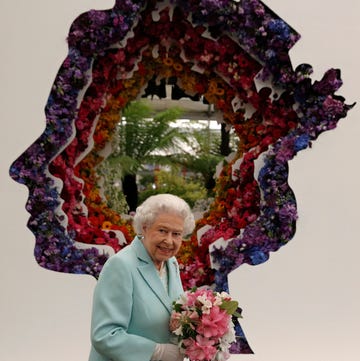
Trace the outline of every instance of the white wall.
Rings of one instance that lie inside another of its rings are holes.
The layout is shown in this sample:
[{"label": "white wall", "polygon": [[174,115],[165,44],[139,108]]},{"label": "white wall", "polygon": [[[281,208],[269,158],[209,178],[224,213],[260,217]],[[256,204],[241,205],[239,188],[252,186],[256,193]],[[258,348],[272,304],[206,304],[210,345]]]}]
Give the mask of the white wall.
[{"label": "white wall", "polygon": [[[231,356],[231,360],[274,361],[354,361],[359,359],[358,347],[360,316],[359,261],[360,246],[357,228],[360,202],[358,144],[360,136],[359,105],[349,113],[348,117],[340,121],[338,128],[320,136],[311,149],[301,152],[290,164],[291,185],[296,194],[300,216],[296,236],[287,246],[272,255],[268,262],[257,267],[243,266],[231,275],[231,292],[240,302],[244,310],[242,325],[256,354]],[[33,258],[34,236],[25,226],[29,215],[24,208],[27,197],[27,189],[8,178],[8,169],[12,161],[18,156],[42,133],[45,123],[43,109],[58,69],[67,52],[65,40],[70,25],[77,15],[91,8],[108,8],[114,6],[110,0],[62,1],[37,0],[1,1],[0,6],[0,95],[1,199],[0,208],[1,236],[0,359],[8,361],[75,361],[86,360],[88,355],[91,300],[95,280],[89,276],[79,276],[50,272],[39,267]],[[358,100],[359,67],[360,3],[356,0],[291,0],[267,0],[267,4],[303,36],[291,52],[293,65],[307,62],[314,66],[314,79],[318,79],[330,67],[341,68],[344,85],[339,92],[349,103]]]}]

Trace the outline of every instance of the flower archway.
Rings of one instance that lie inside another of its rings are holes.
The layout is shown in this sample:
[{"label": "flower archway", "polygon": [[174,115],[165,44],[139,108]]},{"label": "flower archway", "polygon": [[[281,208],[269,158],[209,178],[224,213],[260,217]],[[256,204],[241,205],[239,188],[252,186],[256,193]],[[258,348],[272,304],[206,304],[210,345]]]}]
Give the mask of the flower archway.
[{"label": "flower archway", "polygon": [[[339,119],[344,118],[351,107],[336,92],[342,84],[339,70],[330,69],[320,81],[311,81],[311,66],[304,63],[293,69],[288,53],[300,36],[259,0],[173,0],[160,2],[153,0],[118,0],[113,8],[105,11],[90,11],[79,16],[72,25],[68,37],[69,51],[56,76],[46,107],[46,130],[12,165],[9,173],[17,181],[29,187],[29,197],[26,207],[30,214],[28,226],[36,237],[35,258],[41,266],[51,270],[72,273],[84,273],[97,277],[108,256],[130,243],[134,234],[131,224],[107,206],[100,189],[97,167],[111,151],[109,144],[124,107],[141,95],[150,79],[176,78],[179,86],[189,95],[201,95],[222,113],[222,122],[234,129],[240,141],[236,152],[224,160],[218,172],[215,199],[207,213],[198,221],[196,229],[182,249],[179,259],[184,287],[212,284],[218,290],[228,291],[227,275],[244,263],[254,265],[267,261],[270,253],[279,249],[294,236],[297,218],[296,199],[288,183],[288,162],[300,151],[308,147],[322,132],[335,128]],[[243,335],[239,352],[251,352]]]}]

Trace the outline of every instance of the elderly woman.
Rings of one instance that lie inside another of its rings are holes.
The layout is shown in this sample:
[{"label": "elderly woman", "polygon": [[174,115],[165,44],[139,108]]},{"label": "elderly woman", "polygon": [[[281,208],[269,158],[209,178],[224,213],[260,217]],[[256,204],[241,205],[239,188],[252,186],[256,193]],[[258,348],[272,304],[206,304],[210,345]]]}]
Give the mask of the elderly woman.
[{"label": "elderly woman", "polygon": [[183,291],[179,273],[179,268],[175,256],[179,250],[184,236],[192,232],[195,224],[193,215],[187,203],[179,197],[169,194],[159,194],[148,198],[142,205],[137,208],[134,220],[134,227],[137,235],[131,244],[110,258],[105,264],[101,273],[94,292],[91,332],[92,346],[89,361],[159,361],[180,361],[184,359],[180,353],[177,346],[171,343],[171,334],[169,330],[169,321],[173,301],[178,298]]}]

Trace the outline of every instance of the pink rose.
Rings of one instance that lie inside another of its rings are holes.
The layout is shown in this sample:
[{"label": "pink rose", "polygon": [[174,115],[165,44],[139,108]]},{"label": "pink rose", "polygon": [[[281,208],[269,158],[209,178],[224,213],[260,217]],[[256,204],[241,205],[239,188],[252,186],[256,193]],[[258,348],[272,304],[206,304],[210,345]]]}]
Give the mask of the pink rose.
[{"label": "pink rose", "polygon": [[208,361],[212,359],[216,354],[217,350],[214,345],[215,341],[214,340],[205,338],[200,335],[197,335],[195,340],[191,338],[183,340],[183,344],[187,347],[185,353],[191,360],[202,361]]},{"label": "pink rose", "polygon": [[173,312],[171,315],[169,327],[171,332],[175,331],[177,329],[181,326],[181,321],[180,323],[181,318],[181,314],[178,312]]},{"label": "pink rose", "polygon": [[226,311],[221,309],[217,306],[213,306],[208,314],[203,313],[202,318],[200,323],[197,328],[197,332],[206,337],[221,337],[227,332],[229,325],[229,316]]}]

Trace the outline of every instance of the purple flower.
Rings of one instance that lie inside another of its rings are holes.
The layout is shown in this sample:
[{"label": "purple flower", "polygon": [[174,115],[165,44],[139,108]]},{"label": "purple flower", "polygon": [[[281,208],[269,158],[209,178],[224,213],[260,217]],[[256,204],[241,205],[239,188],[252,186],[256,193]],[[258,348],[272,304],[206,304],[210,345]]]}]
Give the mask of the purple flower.
[{"label": "purple flower", "polygon": [[313,90],[322,95],[327,95],[332,94],[340,88],[342,84],[342,81],[340,77],[340,70],[336,69],[329,69],[324,75],[322,79],[319,81],[315,81],[314,83]]},{"label": "purple flower", "polygon": [[343,102],[343,100],[337,99],[334,97],[329,95],[325,100],[323,103],[323,109],[330,117],[335,118],[344,114],[345,106]]}]

